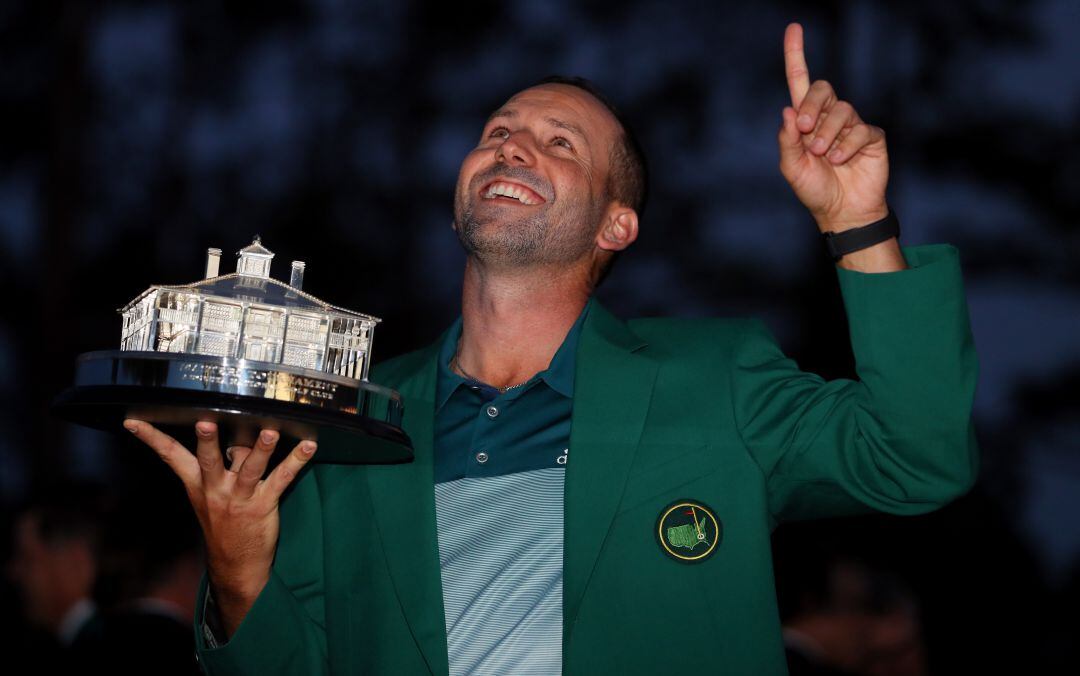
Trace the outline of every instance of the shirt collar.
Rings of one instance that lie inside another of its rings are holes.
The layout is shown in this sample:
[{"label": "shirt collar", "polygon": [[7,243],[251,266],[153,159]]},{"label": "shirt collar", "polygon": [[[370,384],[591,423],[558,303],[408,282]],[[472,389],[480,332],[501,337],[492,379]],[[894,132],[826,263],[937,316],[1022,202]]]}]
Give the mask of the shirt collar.
[{"label": "shirt collar", "polygon": [[60,642],[66,646],[70,646],[84,626],[89,622],[96,612],[96,606],[90,599],[84,598],[76,602],[65,614],[57,631]]},{"label": "shirt collar", "polygon": [[[594,300],[590,298],[569,330],[562,343],[553,357],[547,369],[537,374],[551,389],[568,398],[573,397],[577,342],[585,319]],[[460,315],[448,330],[438,355],[438,375],[436,387],[436,411],[440,410],[457,388],[466,383],[465,379],[450,369],[449,364],[457,349],[457,344],[462,331],[462,319]]]}]

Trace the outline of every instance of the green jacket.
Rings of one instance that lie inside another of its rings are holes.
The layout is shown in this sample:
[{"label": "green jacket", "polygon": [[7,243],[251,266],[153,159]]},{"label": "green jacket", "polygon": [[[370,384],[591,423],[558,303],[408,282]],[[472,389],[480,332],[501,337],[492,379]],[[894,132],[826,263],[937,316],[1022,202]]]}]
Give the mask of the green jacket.
[{"label": "green jacket", "polygon": [[[910,269],[891,273],[860,273],[837,268],[859,380],[823,380],[785,357],[765,325],[757,319],[643,319],[623,323],[595,302],[582,329],[578,350],[569,458],[566,471],[563,660],[565,674],[786,673],[772,570],[770,533],[780,521],[873,511],[916,515],[938,508],[971,488],[979,465],[970,412],[978,373],[956,248],[944,244],[903,249]],[[197,630],[198,655],[207,674],[445,674],[448,670],[432,475],[436,343],[376,368],[373,381],[399,389],[405,399],[404,427],[415,443],[415,462],[393,466],[309,466],[281,503],[281,535],[271,578],[237,632],[225,646],[209,649]],[[663,553],[654,532],[662,509],[682,497],[708,505],[722,524],[722,539],[709,559],[684,564]]]}]

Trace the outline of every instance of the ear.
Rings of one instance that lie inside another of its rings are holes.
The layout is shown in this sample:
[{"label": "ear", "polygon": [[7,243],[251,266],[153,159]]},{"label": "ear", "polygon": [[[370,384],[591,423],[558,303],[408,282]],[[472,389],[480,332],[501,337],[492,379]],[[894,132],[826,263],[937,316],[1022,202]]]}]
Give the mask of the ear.
[{"label": "ear", "polygon": [[597,246],[601,249],[609,251],[620,251],[626,248],[635,241],[638,235],[638,217],[636,211],[617,202],[613,202],[609,207],[604,217],[602,226],[596,238]]}]

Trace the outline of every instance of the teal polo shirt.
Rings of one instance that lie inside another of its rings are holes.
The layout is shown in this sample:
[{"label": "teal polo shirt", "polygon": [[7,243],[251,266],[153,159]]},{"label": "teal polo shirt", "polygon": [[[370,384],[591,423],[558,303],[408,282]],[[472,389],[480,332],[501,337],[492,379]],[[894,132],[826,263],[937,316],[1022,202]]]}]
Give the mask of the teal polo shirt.
[{"label": "teal polo shirt", "polygon": [[577,341],[591,301],[575,321],[549,365],[524,384],[502,393],[487,384],[463,378],[449,369],[461,332],[461,318],[452,325],[441,348],[436,393],[435,444],[435,500],[450,674],[559,674],[562,660],[563,525],[564,479],[568,455]]}]

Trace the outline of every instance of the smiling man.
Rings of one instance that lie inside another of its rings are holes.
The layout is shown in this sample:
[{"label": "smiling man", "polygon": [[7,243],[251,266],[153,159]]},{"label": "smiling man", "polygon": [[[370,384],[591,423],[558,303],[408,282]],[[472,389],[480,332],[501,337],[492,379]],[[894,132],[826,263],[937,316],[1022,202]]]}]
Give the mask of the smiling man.
[{"label": "smiling man", "polygon": [[933,510],[969,489],[978,459],[970,419],[977,368],[955,248],[944,244],[900,248],[885,194],[889,166],[883,132],[867,123],[823,81],[810,82],[804,59],[801,26],[790,25],[784,39],[790,100],[778,135],[781,171],[826,236],[848,313],[859,380],[823,380],[786,358],[762,322],[752,319],[619,321],[591,297],[615,255],[635,241],[644,199],[645,165],[634,139],[613,109],[580,80],[552,80],[519,92],[493,113],[462,165],[455,194],[454,227],[467,253],[461,315],[432,346],[377,366],[372,379],[398,389],[406,399],[404,425],[415,444],[415,462],[394,466],[308,465],[315,445],[305,441],[263,479],[277,435],[267,430],[252,449],[233,449],[230,468],[223,465],[214,425],[199,422],[196,455],[142,421],[124,423],[158,452],[183,480],[206,535],[208,564],[196,626],[199,655],[208,674],[405,674],[786,673],[771,565],[769,532],[784,520],[877,511],[911,515]]}]

